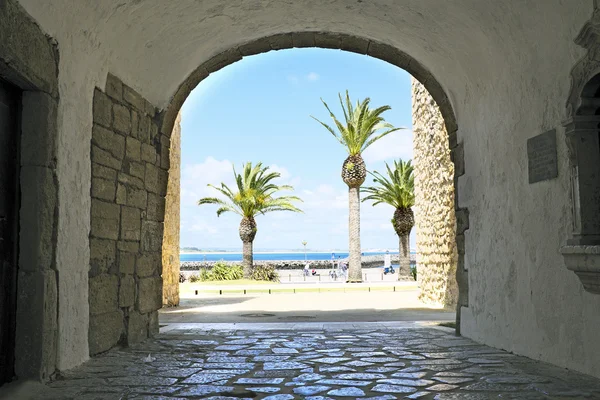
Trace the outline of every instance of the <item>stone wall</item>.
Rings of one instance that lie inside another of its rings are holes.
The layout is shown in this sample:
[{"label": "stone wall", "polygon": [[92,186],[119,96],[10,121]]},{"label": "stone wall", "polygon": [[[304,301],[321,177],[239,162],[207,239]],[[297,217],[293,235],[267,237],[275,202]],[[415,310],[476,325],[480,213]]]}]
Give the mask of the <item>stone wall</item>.
[{"label": "stone wall", "polygon": [[162,253],[163,302],[163,305],[170,306],[175,306],[179,305],[179,282],[180,260],[179,256],[180,248],[180,175],[181,153],[181,114],[178,114],[171,136],[170,151],[170,165],[166,199]]},{"label": "stone wall", "polygon": [[418,277],[419,286],[421,290],[420,299],[428,304],[455,307],[458,299],[458,287],[456,281],[456,273],[458,257],[456,242],[456,220],[454,208],[454,165],[451,159],[448,135],[442,114],[434,100],[422,84],[413,78],[412,85],[413,132],[415,189],[415,218]]},{"label": "stone wall", "polygon": [[89,334],[89,349],[91,355],[105,351],[119,343],[130,344],[141,341],[158,331],[158,310],[162,305],[161,257],[165,200],[169,162],[168,154],[170,138],[159,133],[155,107],[115,77],[109,74],[105,92],[95,89],[93,103],[93,124],[91,150],[92,163],[89,292],[90,319]]}]

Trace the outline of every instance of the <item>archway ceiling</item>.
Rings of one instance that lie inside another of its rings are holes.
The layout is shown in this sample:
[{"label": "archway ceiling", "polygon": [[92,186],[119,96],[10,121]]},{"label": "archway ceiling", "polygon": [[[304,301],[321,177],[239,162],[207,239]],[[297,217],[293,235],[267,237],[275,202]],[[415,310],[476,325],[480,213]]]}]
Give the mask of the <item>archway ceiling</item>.
[{"label": "archway ceiling", "polygon": [[540,67],[539,54],[544,54],[548,63],[562,54],[561,44],[570,43],[592,11],[592,1],[572,1],[550,0],[539,1],[421,0],[226,0],[179,0],[175,1],[147,0],[83,2],[79,0],[20,0],[23,6],[59,44],[59,50],[69,47],[68,52],[80,52],[105,70],[114,73],[159,107],[164,107],[183,80],[202,63],[218,53],[252,40],[280,33],[311,31],[335,32],[359,36],[389,44],[410,55],[425,66],[443,86],[453,102],[462,102],[469,89],[491,79],[508,78],[518,66],[523,69]]}]

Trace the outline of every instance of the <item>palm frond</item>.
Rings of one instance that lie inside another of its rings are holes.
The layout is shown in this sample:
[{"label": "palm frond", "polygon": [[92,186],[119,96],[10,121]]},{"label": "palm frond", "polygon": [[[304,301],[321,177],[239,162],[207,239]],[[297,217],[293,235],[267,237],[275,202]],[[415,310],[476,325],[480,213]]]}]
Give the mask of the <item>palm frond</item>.
[{"label": "palm frond", "polygon": [[415,201],[414,192],[414,177],[412,164],[410,160],[406,162],[400,159],[394,162],[393,169],[386,162],[387,177],[376,171],[368,173],[373,177],[374,186],[365,187],[360,190],[368,195],[361,201],[373,201],[373,206],[383,203],[388,204],[396,208],[408,208],[413,206]]},{"label": "palm frond", "polygon": [[296,196],[286,196],[274,197],[278,192],[294,190],[291,185],[278,185],[273,182],[282,175],[278,172],[273,171],[259,163],[254,165],[249,162],[244,164],[241,173],[237,173],[235,166],[232,167],[237,188],[235,192],[222,182],[220,186],[208,185],[229,200],[229,202],[216,197],[209,197],[198,200],[198,204],[216,204],[221,206],[217,211],[218,216],[225,212],[233,212],[245,217],[251,217],[273,211],[285,211],[302,212],[293,203],[302,200]]},{"label": "palm frond", "polygon": [[342,98],[342,94],[338,93],[339,102],[343,113],[345,124],[339,121],[328,105],[322,98],[321,100],[333,121],[338,132],[331,126],[312,116],[311,117],[317,121],[331,133],[346,149],[350,155],[356,155],[361,153],[378,140],[393,132],[404,128],[395,128],[383,119],[382,114],[386,111],[391,110],[390,106],[386,105],[372,109],[370,107],[370,98],[366,98],[361,101],[357,101],[354,107],[348,91],[346,89],[345,99]]}]

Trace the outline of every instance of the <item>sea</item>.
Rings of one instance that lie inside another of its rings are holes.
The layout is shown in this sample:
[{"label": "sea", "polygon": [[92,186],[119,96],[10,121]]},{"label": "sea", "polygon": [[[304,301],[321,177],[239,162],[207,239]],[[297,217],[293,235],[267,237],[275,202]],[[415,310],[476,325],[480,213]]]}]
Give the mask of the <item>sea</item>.
[{"label": "sea", "polygon": [[[332,253],[326,252],[309,252],[305,253],[293,252],[254,252],[253,255],[254,260],[269,260],[284,261],[309,260],[313,261],[320,260],[330,260],[333,258],[339,258],[343,259],[349,256],[347,252],[336,252]],[[189,261],[193,262],[208,261],[242,261],[242,252],[228,252],[216,253],[208,252],[206,253],[188,253],[180,254],[180,262]],[[386,252],[365,252],[361,254],[365,256],[382,255]],[[390,254],[398,254],[398,252],[390,252]]]}]

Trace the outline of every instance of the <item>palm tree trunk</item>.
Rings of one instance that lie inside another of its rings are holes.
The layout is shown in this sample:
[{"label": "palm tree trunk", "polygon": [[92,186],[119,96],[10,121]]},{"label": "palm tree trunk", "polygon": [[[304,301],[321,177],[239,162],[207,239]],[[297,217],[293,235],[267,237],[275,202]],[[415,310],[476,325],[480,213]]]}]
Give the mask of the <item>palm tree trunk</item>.
[{"label": "palm tree trunk", "polygon": [[400,236],[399,259],[399,263],[398,280],[410,276],[410,259],[409,238],[409,234]]},{"label": "palm tree trunk", "polygon": [[348,282],[362,282],[361,256],[360,233],[360,192],[359,188],[349,188],[349,259]]},{"label": "palm tree trunk", "polygon": [[253,242],[249,241],[245,241],[247,242],[243,242],[243,268],[244,278],[249,279],[251,278],[253,266]]}]

